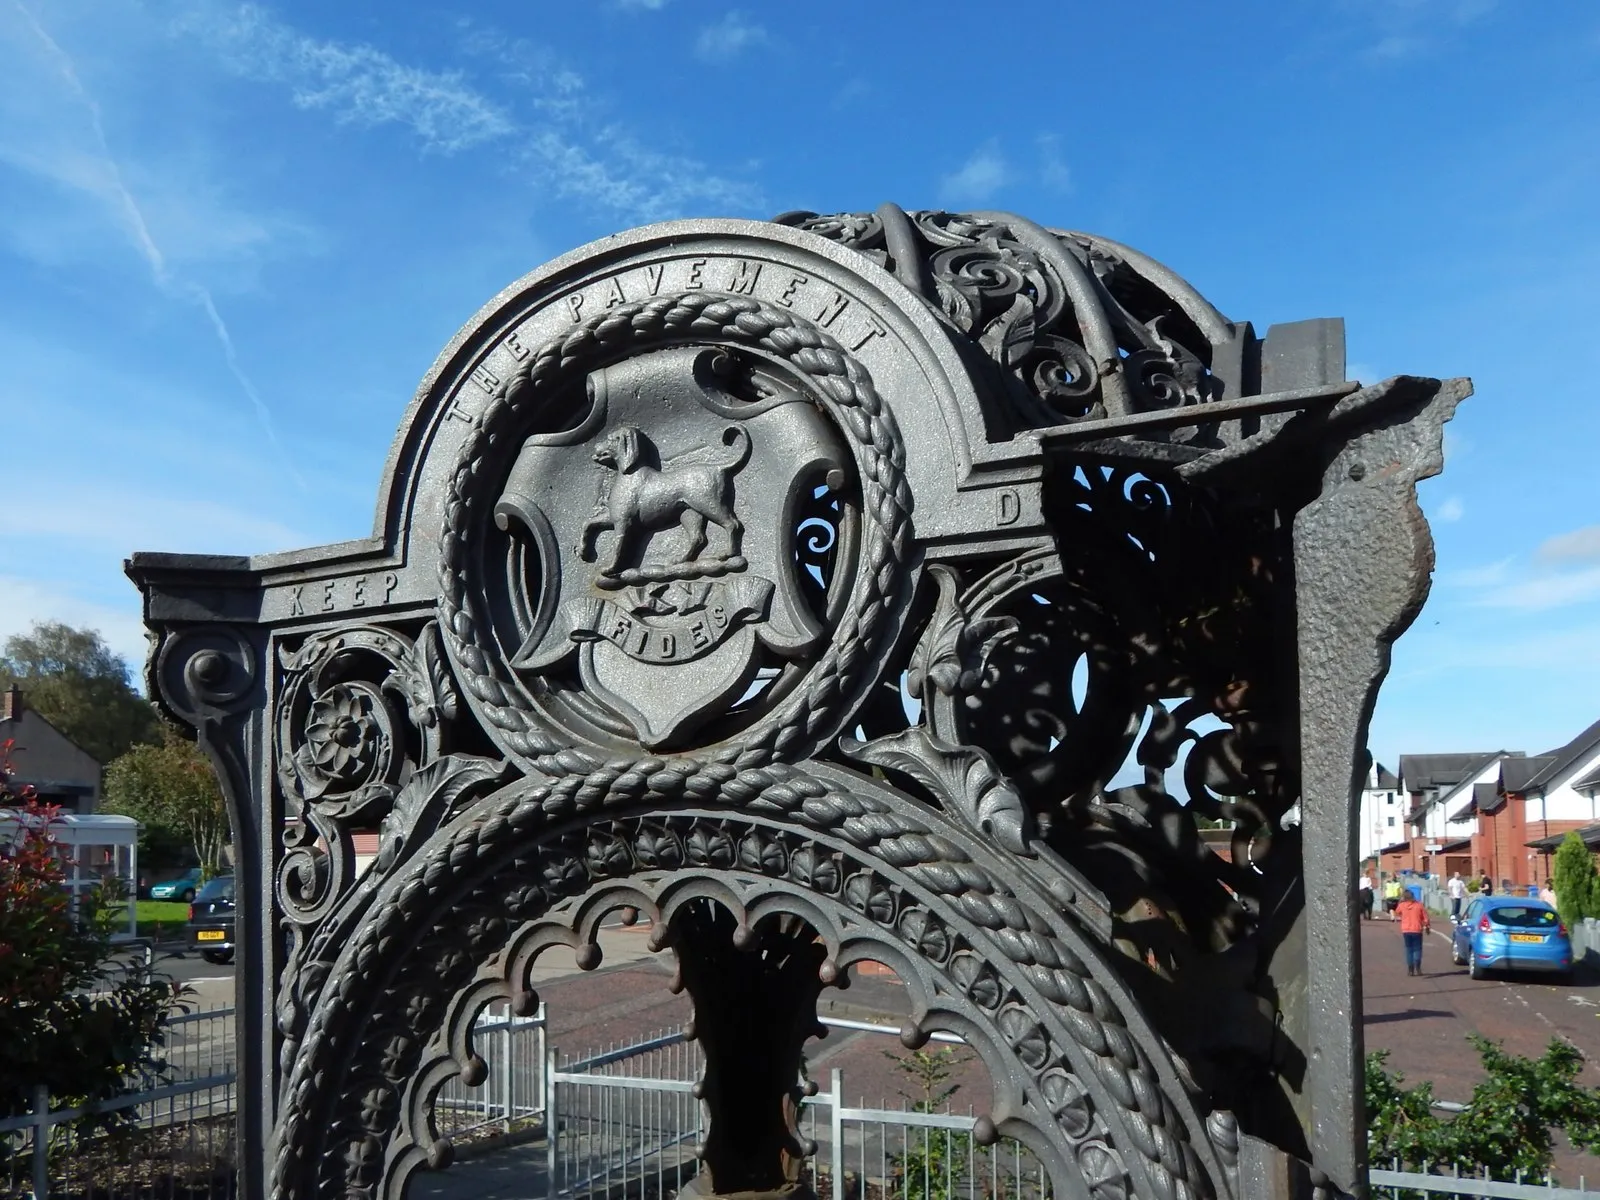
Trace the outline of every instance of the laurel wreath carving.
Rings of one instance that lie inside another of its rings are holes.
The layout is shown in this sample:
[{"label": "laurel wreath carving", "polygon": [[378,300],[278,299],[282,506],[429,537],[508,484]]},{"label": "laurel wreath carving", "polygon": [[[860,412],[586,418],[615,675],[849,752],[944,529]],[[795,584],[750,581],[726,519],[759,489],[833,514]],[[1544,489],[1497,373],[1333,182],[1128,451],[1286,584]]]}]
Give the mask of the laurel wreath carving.
[{"label": "laurel wreath carving", "polygon": [[483,635],[469,596],[470,547],[476,523],[485,509],[485,490],[503,476],[498,467],[517,451],[515,435],[527,410],[574,378],[631,352],[690,340],[753,347],[783,360],[810,380],[859,451],[865,536],[852,602],[831,643],[796,693],[750,730],[713,752],[718,760],[749,768],[784,757],[802,757],[830,734],[839,715],[868,683],[862,676],[893,629],[911,541],[912,496],[904,475],[904,448],[894,417],[877,393],[867,370],[828,334],[789,311],[746,297],[694,291],[622,306],[584,322],[538,349],[497,391],[476,419],[459,453],[445,501],[439,563],[441,625],[462,682],[506,747],[545,773],[559,775],[591,769],[595,760],[571,752],[572,734],[553,725],[506,672]]}]

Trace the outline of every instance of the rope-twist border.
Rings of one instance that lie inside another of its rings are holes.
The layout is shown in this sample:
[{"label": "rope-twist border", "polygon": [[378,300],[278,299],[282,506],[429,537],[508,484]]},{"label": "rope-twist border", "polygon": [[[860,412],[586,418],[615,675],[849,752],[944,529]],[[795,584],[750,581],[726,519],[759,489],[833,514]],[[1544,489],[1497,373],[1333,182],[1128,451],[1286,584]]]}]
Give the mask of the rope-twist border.
[{"label": "rope-twist border", "polygon": [[509,677],[481,635],[469,595],[471,545],[485,487],[499,478],[492,466],[515,453],[514,441],[524,409],[569,380],[576,371],[594,369],[633,350],[696,342],[754,347],[783,360],[808,378],[859,450],[863,512],[867,529],[851,607],[801,690],[750,730],[709,752],[712,759],[748,768],[784,757],[801,757],[833,731],[828,728],[861,685],[860,672],[873,661],[902,582],[911,540],[911,493],[904,474],[904,447],[892,413],[879,397],[867,370],[830,335],[791,312],[748,297],[693,291],[622,306],[585,321],[543,345],[497,389],[474,423],[457,456],[444,505],[445,525],[439,546],[440,624],[461,680],[509,750],[549,775],[590,770],[596,763],[587,755],[560,752],[573,743],[573,733],[556,727]]},{"label": "rope-twist border", "polygon": [[348,1071],[370,1013],[358,993],[390,973],[430,913],[458,889],[460,876],[555,823],[613,808],[698,803],[764,811],[825,831],[944,896],[963,917],[989,933],[993,946],[1027,973],[1030,983],[1064,1012],[1061,1024],[1094,1065],[1095,1075],[1113,1099],[1131,1151],[1140,1157],[1157,1200],[1204,1200],[1215,1192],[1181,1118],[1166,1095],[1160,1075],[1080,956],[956,843],[878,800],[834,785],[784,763],[750,769],[680,758],[649,758],[608,762],[592,772],[517,787],[431,848],[406,871],[406,878],[351,940],[320,996],[282,1098],[274,1158],[274,1200],[297,1200],[304,1195],[296,1165],[317,1178],[315,1130],[331,1127],[318,1105],[335,1077]]}]

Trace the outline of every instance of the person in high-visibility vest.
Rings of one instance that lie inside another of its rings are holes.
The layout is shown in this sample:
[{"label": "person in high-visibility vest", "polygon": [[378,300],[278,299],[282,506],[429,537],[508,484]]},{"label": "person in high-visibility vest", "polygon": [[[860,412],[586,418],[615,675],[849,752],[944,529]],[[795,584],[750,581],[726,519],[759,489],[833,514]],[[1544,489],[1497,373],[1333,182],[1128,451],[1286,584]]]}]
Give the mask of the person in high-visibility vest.
[{"label": "person in high-visibility vest", "polygon": [[1397,908],[1401,901],[1404,890],[1398,878],[1393,876],[1385,885],[1384,898],[1385,910],[1388,914],[1391,921],[1396,919],[1395,915]]}]

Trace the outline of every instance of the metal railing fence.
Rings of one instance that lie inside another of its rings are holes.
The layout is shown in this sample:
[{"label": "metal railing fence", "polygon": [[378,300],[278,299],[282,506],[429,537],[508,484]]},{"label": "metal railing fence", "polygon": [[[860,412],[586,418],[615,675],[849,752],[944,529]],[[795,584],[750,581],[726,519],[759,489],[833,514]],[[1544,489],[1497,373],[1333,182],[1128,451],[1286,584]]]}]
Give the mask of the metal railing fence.
[{"label": "metal railing fence", "polygon": [[[698,1044],[675,1031],[661,1033],[633,1046],[612,1047],[575,1060],[551,1055],[547,1072],[549,1117],[546,1146],[546,1195],[550,1200],[619,1195],[647,1197],[675,1193],[697,1173],[695,1151],[704,1134],[702,1107],[693,1092],[703,1065]],[[830,1069],[829,1086],[803,1098],[798,1124],[811,1160],[811,1185],[830,1200],[1001,1200],[1046,1200],[1052,1193],[1043,1168],[1022,1145],[1008,1140],[990,1148],[977,1144],[975,1114],[847,1104],[842,1071]],[[898,1036],[897,1027],[823,1017],[824,1024],[853,1031]],[[957,1042],[961,1039],[941,1034],[940,1041]]]},{"label": "metal railing fence", "polygon": [[[470,1089],[455,1079],[442,1090],[435,1108],[441,1133],[466,1143],[486,1134],[543,1134],[544,1193],[551,1200],[622,1196],[635,1200],[675,1193],[695,1176],[704,1129],[702,1105],[693,1093],[704,1066],[700,1046],[678,1030],[662,1030],[631,1044],[613,1044],[577,1057],[550,1048],[544,1006],[533,1016],[517,1017],[503,1007],[480,1013],[472,1045],[489,1069],[484,1084]],[[0,1121],[0,1199],[231,1200],[236,1193],[235,1096],[236,1047],[232,1008],[173,1014],[165,1022],[165,1072],[130,1094],[88,1109],[52,1108],[47,1094],[36,1093],[31,1112]],[[1017,1142],[978,1146],[974,1114],[848,1103],[842,1071],[831,1068],[824,1086],[803,1097],[798,1126],[809,1160],[809,1184],[828,1200],[1049,1200],[1052,1188],[1040,1164]],[[1600,1200],[1600,1191],[1541,1182],[1492,1180],[1450,1168],[1414,1171],[1395,1163],[1371,1170],[1372,1200],[1426,1200],[1430,1197],[1486,1197],[1501,1200]],[[894,1026],[824,1017],[825,1024],[850,1032],[897,1035]],[[109,1125],[89,1117],[121,1116]]]},{"label": "metal railing fence", "polygon": [[1450,1173],[1400,1170],[1397,1162],[1387,1169],[1374,1166],[1369,1173],[1371,1200],[1426,1200],[1430,1197],[1486,1197],[1495,1200],[1596,1200],[1600,1193],[1586,1188],[1584,1177],[1580,1176],[1577,1188],[1557,1186],[1554,1182],[1523,1182],[1520,1174],[1512,1181],[1496,1180],[1473,1174],[1461,1175],[1459,1165],[1450,1168]]},{"label": "metal railing fence", "polygon": [[542,1001],[534,1015],[518,1016],[505,1005],[490,1007],[478,1016],[473,1035],[473,1048],[489,1068],[483,1085],[468,1088],[457,1076],[442,1087],[435,1104],[435,1117],[440,1133],[461,1141],[482,1134],[511,1134],[520,1130],[530,1130],[542,1121],[547,1105],[546,1073],[547,1041],[546,1010]]},{"label": "metal railing fence", "polygon": [[[24,1196],[62,1200],[91,1196],[101,1200],[229,1200],[235,1194],[236,1149],[235,1130],[237,1051],[234,1008],[172,1013],[164,1021],[163,1069],[132,1080],[127,1095],[86,1107],[53,1107],[47,1089],[36,1088],[29,1113],[0,1121],[0,1200],[19,1200]],[[474,1033],[474,1047],[489,1067],[490,1086],[469,1090],[456,1079],[442,1089],[436,1108],[442,1132],[463,1141],[485,1132],[509,1132],[541,1123],[544,1111],[545,1018],[542,1006],[535,1016],[517,1017],[504,1007],[480,1013]]]},{"label": "metal railing fence", "polygon": [[612,1045],[577,1058],[550,1053],[547,1067],[546,1196],[609,1195],[617,1188],[637,1187],[639,1194],[660,1196],[679,1189],[697,1174],[696,1150],[704,1134],[701,1105],[692,1091],[704,1065],[699,1044],[688,1040],[682,1030],[659,1031],[632,1045]]}]

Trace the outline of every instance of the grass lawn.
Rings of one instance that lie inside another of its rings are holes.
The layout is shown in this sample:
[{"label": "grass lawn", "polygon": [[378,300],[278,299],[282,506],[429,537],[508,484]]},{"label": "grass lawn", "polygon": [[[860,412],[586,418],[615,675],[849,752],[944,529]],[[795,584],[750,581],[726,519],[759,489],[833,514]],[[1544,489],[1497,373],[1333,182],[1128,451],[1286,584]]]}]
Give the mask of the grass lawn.
[{"label": "grass lawn", "polygon": [[[187,921],[189,905],[180,901],[162,901],[140,900],[135,903],[139,935],[144,936],[157,936],[181,933]],[[125,928],[126,907],[123,903],[113,906],[116,929]]]}]

